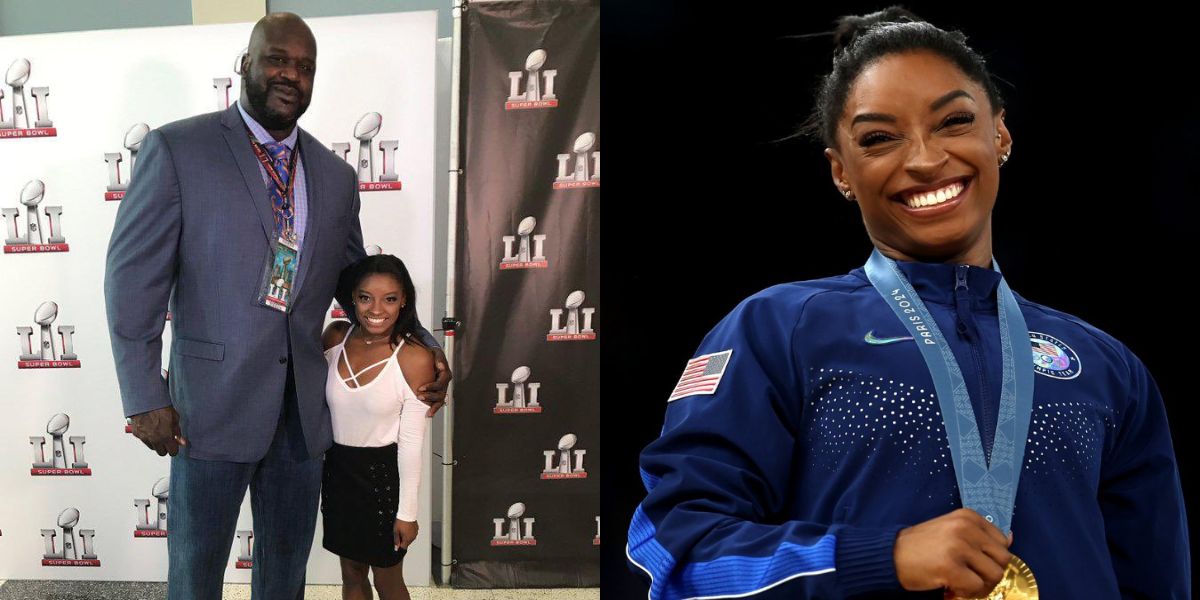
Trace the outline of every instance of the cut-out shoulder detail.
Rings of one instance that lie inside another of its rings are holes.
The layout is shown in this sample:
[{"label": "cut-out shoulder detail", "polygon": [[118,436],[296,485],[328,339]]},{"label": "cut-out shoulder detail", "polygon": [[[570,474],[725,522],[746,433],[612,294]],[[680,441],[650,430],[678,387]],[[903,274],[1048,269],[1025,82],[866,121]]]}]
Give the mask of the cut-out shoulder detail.
[{"label": "cut-out shoulder detail", "polygon": [[413,343],[405,343],[396,360],[400,366],[404,378],[412,390],[416,391],[422,386],[435,381],[436,377],[436,372],[433,352],[429,349]]}]

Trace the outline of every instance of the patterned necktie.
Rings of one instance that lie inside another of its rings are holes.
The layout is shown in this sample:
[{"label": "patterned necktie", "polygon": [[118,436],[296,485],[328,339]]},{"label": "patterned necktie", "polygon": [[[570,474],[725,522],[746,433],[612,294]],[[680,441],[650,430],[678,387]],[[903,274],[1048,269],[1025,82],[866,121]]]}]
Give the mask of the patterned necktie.
[{"label": "patterned necktie", "polygon": [[285,229],[292,230],[293,211],[290,201],[283,195],[290,180],[290,173],[288,168],[291,151],[286,145],[280,142],[269,142],[263,146],[271,156],[274,170],[285,188],[281,190],[275,183],[269,185],[271,198],[274,206],[275,233],[278,237]]}]

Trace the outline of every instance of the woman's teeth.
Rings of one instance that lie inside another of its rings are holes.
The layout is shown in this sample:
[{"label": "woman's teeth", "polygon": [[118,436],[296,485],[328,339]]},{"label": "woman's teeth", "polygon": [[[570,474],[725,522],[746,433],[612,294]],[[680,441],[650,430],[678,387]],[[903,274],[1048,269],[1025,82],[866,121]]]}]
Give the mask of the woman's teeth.
[{"label": "woman's teeth", "polygon": [[965,187],[962,182],[955,182],[940,189],[908,195],[905,199],[905,203],[911,208],[918,208],[938,205],[956,197],[962,192]]}]

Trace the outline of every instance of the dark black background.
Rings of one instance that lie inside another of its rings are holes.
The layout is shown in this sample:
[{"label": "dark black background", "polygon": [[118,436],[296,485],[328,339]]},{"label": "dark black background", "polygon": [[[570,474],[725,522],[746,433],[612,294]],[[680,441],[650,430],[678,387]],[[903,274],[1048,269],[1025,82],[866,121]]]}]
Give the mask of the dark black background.
[{"label": "dark black background", "polygon": [[[601,313],[603,317],[603,593],[604,598],[645,598],[645,586],[628,569],[624,552],[629,517],[644,493],[638,474],[637,454],[661,429],[666,397],[705,333],[743,298],[772,284],[844,273],[863,263],[871,250],[856,206],[843,201],[833,187],[821,147],[807,140],[773,141],[790,135],[810,109],[813,83],[829,69],[830,40],[788,40],[780,36],[828,31],[837,15],[875,11],[886,4],[609,2],[602,17],[605,190]],[[940,27],[961,29],[1000,79],[1014,142],[1012,160],[1004,167],[994,220],[994,252],[1013,288],[1025,297],[1078,316],[1122,340],[1148,365],[1164,394],[1189,510],[1193,542],[1197,537],[1196,467],[1192,375],[1197,369],[1197,295],[1192,286],[1200,139],[1200,103],[1194,90],[1198,52],[1189,31],[1197,16],[1143,3],[1083,12],[1061,8],[1034,10],[1005,3],[940,5],[912,2],[908,7]]]}]

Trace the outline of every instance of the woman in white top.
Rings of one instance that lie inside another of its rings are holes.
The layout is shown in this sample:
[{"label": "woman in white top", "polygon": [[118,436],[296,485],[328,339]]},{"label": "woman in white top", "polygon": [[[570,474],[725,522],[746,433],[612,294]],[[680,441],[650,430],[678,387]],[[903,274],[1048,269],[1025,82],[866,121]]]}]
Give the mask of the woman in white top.
[{"label": "woman in white top", "polygon": [[421,454],[427,422],[425,406],[412,389],[434,376],[434,355],[411,335],[416,325],[414,285],[403,263],[392,255],[376,255],[360,260],[342,271],[335,296],[341,306],[346,307],[349,322],[332,322],[322,335],[329,370],[326,393],[332,417],[334,446],[326,452],[322,494],[323,546],[341,557],[344,600],[373,598],[367,572],[370,567],[381,600],[409,599],[402,575],[402,558],[417,534],[417,494],[421,478]]}]

